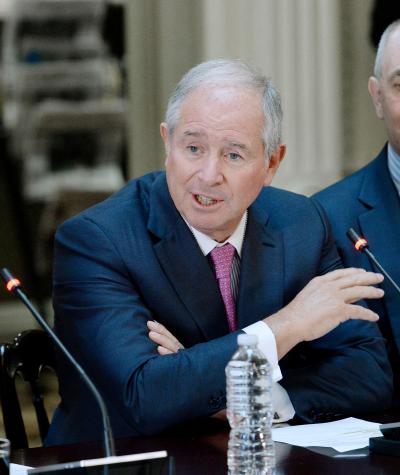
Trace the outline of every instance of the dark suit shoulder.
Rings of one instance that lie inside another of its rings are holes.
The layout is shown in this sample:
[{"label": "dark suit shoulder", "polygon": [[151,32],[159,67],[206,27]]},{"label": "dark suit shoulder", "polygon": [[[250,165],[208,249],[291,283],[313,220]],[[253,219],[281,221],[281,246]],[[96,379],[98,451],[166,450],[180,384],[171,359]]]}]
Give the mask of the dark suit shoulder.
[{"label": "dark suit shoulder", "polygon": [[273,224],[277,223],[280,228],[284,227],[287,225],[291,226],[300,222],[308,222],[314,219],[321,221],[321,212],[320,207],[309,198],[303,195],[289,191],[273,187],[268,187],[262,190],[254,205],[261,214],[264,210]]},{"label": "dark suit shoulder", "polygon": [[357,197],[366,178],[370,176],[374,177],[381,173],[383,168],[387,166],[386,163],[386,146],[377,157],[369,163],[360,169],[335,183],[313,195],[313,198],[320,202],[328,212],[333,206],[336,210],[340,206],[345,206],[349,204],[349,200]]},{"label": "dark suit shoulder", "polygon": [[294,192],[278,188],[272,186],[268,186],[263,189],[257,198],[256,203],[264,207],[268,207],[269,211],[273,212],[276,210],[282,211],[282,206],[290,205],[299,206],[308,206],[309,199],[305,196]]},{"label": "dark suit shoulder", "polygon": [[75,216],[65,222],[65,225],[71,221],[86,219],[93,221],[100,225],[104,225],[108,228],[107,223],[115,223],[119,218],[124,221],[130,220],[128,218],[140,214],[148,215],[149,201],[153,185],[158,181],[165,180],[165,173],[157,171],[145,175],[139,178],[130,180],[123,188],[115,193],[105,200],[87,209]]}]

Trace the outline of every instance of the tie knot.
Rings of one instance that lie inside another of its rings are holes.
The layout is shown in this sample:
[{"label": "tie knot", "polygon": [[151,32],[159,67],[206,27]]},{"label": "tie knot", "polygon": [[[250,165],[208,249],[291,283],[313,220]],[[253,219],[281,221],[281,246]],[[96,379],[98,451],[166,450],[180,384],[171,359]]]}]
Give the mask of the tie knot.
[{"label": "tie knot", "polygon": [[217,279],[224,278],[229,278],[234,254],[235,252],[235,248],[232,244],[228,243],[221,247],[215,247],[211,252],[211,257],[215,267],[216,275]]}]

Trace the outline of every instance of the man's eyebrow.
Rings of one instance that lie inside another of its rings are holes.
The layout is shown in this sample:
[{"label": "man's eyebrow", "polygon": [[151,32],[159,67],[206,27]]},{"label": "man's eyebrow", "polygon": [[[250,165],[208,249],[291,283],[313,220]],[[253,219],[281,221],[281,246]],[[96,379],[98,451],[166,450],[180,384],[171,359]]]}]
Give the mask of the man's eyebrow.
[{"label": "man's eyebrow", "polygon": [[395,69],[391,74],[390,73],[389,80],[392,80],[398,77],[400,77],[400,68]]},{"label": "man's eyebrow", "polygon": [[[207,136],[206,132],[188,129],[183,132],[184,137],[198,137],[203,138]],[[242,150],[248,150],[249,147],[246,144],[232,140],[227,140],[227,142],[228,146],[238,148]]]},{"label": "man's eyebrow", "polygon": [[248,150],[248,146],[243,143],[234,141],[228,141],[228,145],[232,147],[235,147],[244,150]]},{"label": "man's eyebrow", "polygon": [[205,134],[207,133],[198,131],[190,130],[191,129],[184,131],[183,135],[186,136],[203,137],[207,135]]}]

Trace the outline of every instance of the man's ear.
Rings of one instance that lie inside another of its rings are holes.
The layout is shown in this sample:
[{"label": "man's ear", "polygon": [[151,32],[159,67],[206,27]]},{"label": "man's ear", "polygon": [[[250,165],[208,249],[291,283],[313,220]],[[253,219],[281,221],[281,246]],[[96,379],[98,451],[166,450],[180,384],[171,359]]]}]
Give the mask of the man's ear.
[{"label": "man's ear", "polygon": [[276,150],[272,152],[267,165],[267,173],[264,182],[264,186],[268,186],[271,182],[277,171],[281,163],[285,156],[286,152],[286,144],[279,144]]},{"label": "man's ear", "polygon": [[376,77],[372,76],[369,78],[368,85],[368,90],[373,101],[376,112],[377,115],[379,119],[383,119],[383,115],[381,97],[381,92],[379,80]]},{"label": "man's ear", "polygon": [[166,123],[164,122],[160,124],[160,134],[163,141],[166,153],[168,156],[169,150],[169,136],[168,127]]}]

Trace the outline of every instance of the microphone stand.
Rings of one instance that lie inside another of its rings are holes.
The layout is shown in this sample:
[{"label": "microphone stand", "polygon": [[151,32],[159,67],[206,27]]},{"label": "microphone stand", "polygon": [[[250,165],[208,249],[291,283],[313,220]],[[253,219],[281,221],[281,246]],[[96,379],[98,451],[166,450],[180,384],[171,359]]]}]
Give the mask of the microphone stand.
[{"label": "microphone stand", "polygon": [[115,455],[115,449],[111,426],[106,406],[102,397],[94,384],[86,373],[48,324],[35,308],[22,290],[19,280],[14,278],[9,270],[4,267],[0,272],[0,274],[7,286],[8,290],[18,296],[19,298],[29,310],[35,319],[44,330],[49,334],[56,345],[67,358],[79,373],[82,379],[89,388],[97,401],[101,412],[103,424],[103,433],[104,449],[106,457],[110,457]]},{"label": "microphone stand", "polygon": [[90,378],[55,333],[45,320],[35,308],[22,290],[20,281],[14,277],[7,268],[0,269],[0,275],[6,285],[8,291],[13,293],[18,296],[31,313],[40,326],[49,334],[53,341],[60,350],[67,358],[79,374],[95,398],[99,406],[102,417],[104,450],[106,458],[80,461],[41,467],[30,471],[36,475],[57,475],[63,470],[78,470],[81,474],[83,469],[89,470],[92,466],[94,470],[93,474],[97,474],[99,467],[102,468],[103,475],[109,475],[110,471],[115,469],[116,473],[129,475],[133,473],[139,473],[135,469],[132,464],[140,464],[140,473],[151,473],[158,474],[164,464],[164,460],[168,460],[168,474],[171,475],[175,474],[174,457],[168,457],[167,451],[159,451],[133,455],[115,457],[115,451],[114,440],[109,417],[105,403],[100,393]]},{"label": "microphone stand", "polygon": [[[381,424],[379,427],[383,435],[382,437],[373,437],[369,439],[369,448],[371,452],[400,457],[400,423],[393,423],[391,424]],[[373,254],[368,248],[368,241],[360,236],[353,228],[349,228],[346,234],[349,239],[353,242],[354,246],[357,251],[365,253],[373,263],[384,275],[393,286],[400,295],[400,289],[396,282],[392,278],[379,262]]]}]

